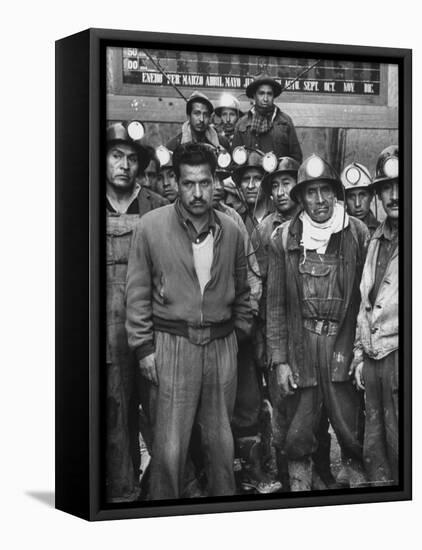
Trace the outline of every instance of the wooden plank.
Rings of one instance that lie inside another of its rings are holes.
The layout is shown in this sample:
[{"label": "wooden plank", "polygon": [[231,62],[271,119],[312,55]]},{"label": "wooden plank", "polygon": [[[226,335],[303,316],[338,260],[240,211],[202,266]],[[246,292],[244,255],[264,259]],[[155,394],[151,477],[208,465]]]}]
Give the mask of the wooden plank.
[{"label": "wooden plank", "polygon": [[[376,129],[398,129],[398,113],[395,107],[356,105],[340,105],[284,103],[280,104],[280,108],[291,116],[296,126],[301,127],[361,128]],[[182,123],[185,119],[185,103],[182,99],[174,98],[135,96],[123,96],[108,94],[108,100],[107,119],[112,120],[124,120],[139,119],[145,122],[151,122]],[[248,110],[249,103],[242,103],[241,108]]]}]

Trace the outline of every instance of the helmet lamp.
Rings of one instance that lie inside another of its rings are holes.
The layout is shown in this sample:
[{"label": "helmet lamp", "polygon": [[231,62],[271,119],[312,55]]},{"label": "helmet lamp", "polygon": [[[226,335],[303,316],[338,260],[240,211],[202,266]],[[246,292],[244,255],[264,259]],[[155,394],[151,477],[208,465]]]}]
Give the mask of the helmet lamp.
[{"label": "helmet lamp", "polygon": [[248,158],[248,154],[246,148],[242,146],[239,146],[234,149],[233,154],[233,159],[236,164],[241,165],[245,164],[246,163]]},{"label": "helmet lamp", "polygon": [[130,138],[135,141],[139,140],[143,138],[145,134],[145,129],[143,124],[139,121],[132,121],[128,124],[127,129],[127,131]]}]

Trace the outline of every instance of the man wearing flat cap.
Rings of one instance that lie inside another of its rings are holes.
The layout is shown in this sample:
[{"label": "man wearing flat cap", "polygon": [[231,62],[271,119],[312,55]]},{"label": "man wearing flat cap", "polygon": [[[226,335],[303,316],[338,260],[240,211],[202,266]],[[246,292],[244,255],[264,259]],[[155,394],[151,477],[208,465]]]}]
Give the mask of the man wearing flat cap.
[{"label": "man wearing flat cap", "polygon": [[107,278],[107,342],[106,352],[107,398],[106,457],[106,494],[107,502],[127,502],[137,500],[139,493],[138,399],[135,393],[135,365],[128,346],[126,332],[124,324],[126,316],[124,297],[129,250],[133,229],[145,213],[169,203],[151,190],[140,186],[138,179],[143,177],[144,171],[151,159],[151,153],[139,140],[140,123],[134,122],[128,124],[119,122],[108,126],[106,137],[107,142],[106,165],[106,248]]},{"label": "man wearing flat cap", "polygon": [[337,200],[343,195],[342,183],[333,168],[321,157],[312,154],[299,168],[297,184],[291,189],[290,196],[301,208],[290,221],[283,223],[272,236],[269,257],[267,287],[267,357],[270,370],[278,382],[284,401],[284,423],[279,435],[280,448],[287,458],[291,491],[307,491],[313,489],[313,455],[318,447],[321,412],[325,409],[338,440],[342,454],[341,479],[348,478],[351,487],[365,483],[362,466],[362,452],[360,419],[361,401],[351,379],[354,337],[360,300],[359,286],[369,237],[368,229],[363,222],[347,215],[343,203]]},{"label": "man wearing flat cap", "polygon": [[186,112],[188,119],[182,124],[182,131],[168,142],[166,146],[169,150],[174,151],[181,144],[192,143],[204,143],[209,144],[216,148],[222,148],[229,150],[230,146],[228,140],[223,136],[219,135],[215,129],[210,124],[211,116],[214,111],[214,107],[206,95],[198,91],[194,91],[190,96],[186,104]]},{"label": "man wearing flat cap", "polygon": [[277,157],[287,156],[291,157],[300,163],[302,159],[302,152],[297,137],[295,128],[291,118],[274,104],[274,99],[280,95],[282,91],[281,85],[267,74],[261,72],[246,89],[246,95],[254,101],[254,105],[237,123],[232,143],[232,148],[243,145],[249,148],[261,150],[265,153],[274,152]]}]

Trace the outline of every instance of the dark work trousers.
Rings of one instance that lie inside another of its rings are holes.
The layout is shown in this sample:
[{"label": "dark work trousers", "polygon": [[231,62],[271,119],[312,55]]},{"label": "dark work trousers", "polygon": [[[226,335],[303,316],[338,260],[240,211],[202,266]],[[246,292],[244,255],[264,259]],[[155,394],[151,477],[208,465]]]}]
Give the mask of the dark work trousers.
[{"label": "dark work trousers", "polygon": [[139,496],[139,468],[140,458],[139,443],[138,402],[135,379],[136,375],[136,367],[134,357],[129,349],[125,327],[126,314],[124,297],[128,258],[133,226],[139,222],[139,215],[108,215],[106,231],[107,295],[107,337],[106,360],[106,461],[106,502],[124,502],[136,500]]},{"label": "dark work trousers", "polygon": [[156,332],[155,353],[159,387],[151,385],[150,396],[150,406],[153,430],[152,457],[150,468],[150,499],[169,499],[181,497],[184,487],[187,455],[194,422],[198,424],[208,486],[208,495],[213,496],[234,494],[235,488],[233,469],[234,449],[233,438],[230,424],[236,395],[237,371],[236,359],[237,349],[237,340],[234,332],[226,337],[213,340],[205,345],[192,344],[187,338],[162,332]]},{"label": "dark work trousers", "polygon": [[[359,396],[351,381],[341,382],[331,382],[330,366],[336,335],[319,335],[305,329],[304,333],[306,349],[317,363],[318,384],[314,387],[298,388],[293,395],[283,399],[279,398],[278,404],[273,411],[278,426],[275,432],[275,445],[282,449],[289,460],[299,460],[313,454],[318,449],[318,431],[320,426],[321,412],[324,406],[338,440],[344,458],[362,459],[362,453],[361,436],[359,432],[361,428],[360,415],[360,401]],[[270,375],[275,379],[275,372]]]},{"label": "dark work trousers", "polygon": [[256,436],[259,432],[259,424],[262,401],[262,382],[260,378],[260,374],[255,355],[254,347],[252,341],[250,339],[240,342],[237,359],[238,369],[238,383],[232,427],[236,438]]},{"label": "dark work trousers", "polygon": [[364,464],[370,481],[382,484],[398,484],[398,351],[394,351],[381,360],[375,360],[365,356],[364,360],[363,375],[365,386],[365,402],[366,408],[364,450]]},{"label": "dark work trousers", "polygon": [[106,497],[108,502],[126,502],[136,500],[139,496],[139,466],[140,462],[138,438],[138,410],[133,372],[134,368],[133,362],[129,359],[125,361],[121,360],[118,364],[112,363],[107,363],[107,368],[106,435]]}]

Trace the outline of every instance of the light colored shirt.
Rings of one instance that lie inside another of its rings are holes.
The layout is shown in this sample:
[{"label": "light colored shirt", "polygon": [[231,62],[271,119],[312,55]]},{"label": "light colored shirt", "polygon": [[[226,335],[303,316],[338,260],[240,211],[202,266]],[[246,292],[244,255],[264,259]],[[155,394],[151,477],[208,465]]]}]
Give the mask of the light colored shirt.
[{"label": "light colored shirt", "polygon": [[198,278],[201,290],[202,296],[206,285],[209,281],[211,276],[211,267],[213,259],[213,251],[214,237],[211,231],[210,231],[207,237],[200,243],[192,243],[193,254],[195,270]]}]

